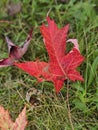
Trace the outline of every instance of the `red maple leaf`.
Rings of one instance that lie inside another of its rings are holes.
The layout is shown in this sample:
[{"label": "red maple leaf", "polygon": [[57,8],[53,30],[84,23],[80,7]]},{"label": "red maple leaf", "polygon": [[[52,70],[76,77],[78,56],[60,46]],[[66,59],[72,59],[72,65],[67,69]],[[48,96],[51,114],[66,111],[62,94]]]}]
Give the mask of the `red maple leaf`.
[{"label": "red maple leaf", "polygon": [[64,83],[64,80],[69,79],[75,81],[75,80],[79,80],[83,81],[83,79],[80,74],[76,69],[79,65],[83,62],[84,58],[80,53],[79,51],[78,44],[76,39],[71,39],[67,41],[67,42],[71,42],[74,43],[74,47],[70,52],[66,54],[65,51],[66,53],[66,39],[69,27],[69,25],[67,25],[64,27],[60,29],[57,26],[55,22],[48,17],[47,19],[48,25],[49,26],[45,26],[44,23],[40,28],[42,35],[44,39],[44,41],[49,57],[49,61],[48,63],[44,62],[36,61],[34,62],[30,61],[32,62],[19,63],[15,63],[15,65],[31,75],[36,77],[39,81],[45,81],[43,80],[51,81],[53,82],[57,93],[58,92],[59,92],[62,87]]}]

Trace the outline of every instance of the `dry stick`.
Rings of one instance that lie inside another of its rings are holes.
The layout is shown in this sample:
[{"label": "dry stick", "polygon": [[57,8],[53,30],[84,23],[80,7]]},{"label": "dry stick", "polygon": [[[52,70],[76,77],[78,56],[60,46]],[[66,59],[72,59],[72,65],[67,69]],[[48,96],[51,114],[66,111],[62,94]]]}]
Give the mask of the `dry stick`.
[{"label": "dry stick", "polygon": [[10,24],[14,22],[6,20],[5,20],[0,20],[0,23],[6,23]]},{"label": "dry stick", "polygon": [[69,102],[69,91],[68,93],[69,89],[69,78],[67,81],[67,90],[66,101],[68,112],[68,116],[72,130],[74,130],[74,128],[72,120],[70,107]]},{"label": "dry stick", "polygon": [[48,17],[50,13],[52,8],[50,8],[47,13],[47,17]]}]

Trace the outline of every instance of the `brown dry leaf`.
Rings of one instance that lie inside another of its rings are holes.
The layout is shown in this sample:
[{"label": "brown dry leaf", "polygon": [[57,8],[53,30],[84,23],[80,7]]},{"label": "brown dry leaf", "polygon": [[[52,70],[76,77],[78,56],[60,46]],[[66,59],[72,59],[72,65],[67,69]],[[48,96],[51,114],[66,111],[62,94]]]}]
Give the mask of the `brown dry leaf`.
[{"label": "brown dry leaf", "polygon": [[41,96],[43,95],[42,91],[37,89],[33,87],[29,89],[26,94],[26,98],[27,102],[32,104],[33,108],[34,107],[40,104]]},{"label": "brown dry leaf", "polygon": [[21,11],[21,7],[22,7],[20,2],[16,4],[17,3],[11,2],[7,5],[7,13],[9,16],[13,16]]}]

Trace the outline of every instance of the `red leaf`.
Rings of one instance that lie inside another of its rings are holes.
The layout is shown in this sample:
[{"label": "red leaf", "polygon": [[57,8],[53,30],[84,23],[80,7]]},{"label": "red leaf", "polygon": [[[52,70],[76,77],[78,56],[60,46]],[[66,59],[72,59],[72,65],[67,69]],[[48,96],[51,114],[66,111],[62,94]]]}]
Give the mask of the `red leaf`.
[{"label": "red leaf", "polygon": [[47,70],[48,64],[49,63],[43,62],[35,61],[37,62],[30,62],[18,63],[14,63],[14,64],[26,72],[32,76],[35,76],[39,81],[43,81],[46,76],[48,79],[48,74],[50,73],[47,72],[48,68]]},{"label": "red leaf", "polygon": [[26,115],[26,106],[19,115],[15,122],[13,126],[13,130],[24,130],[27,124]]},{"label": "red leaf", "polygon": [[31,75],[36,77],[39,79],[40,77],[42,82],[43,81],[42,79],[53,82],[57,92],[59,92],[63,85],[64,81],[65,80],[69,78],[71,80],[76,81],[74,80],[79,80],[83,81],[83,79],[80,75],[78,71],[76,71],[76,68],[83,62],[84,58],[80,53],[79,51],[78,44],[76,39],[71,39],[68,41],[67,42],[71,42],[74,44],[74,48],[67,54],[65,54],[66,49],[66,39],[69,26],[70,25],[67,25],[61,29],[60,30],[52,19],[51,21],[49,17],[47,18],[48,26],[46,26],[43,24],[40,29],[43,36],[45,45],[48,53],[49,55],[49,61],[48,63],[42,62],[31,62],[19,63],[15,63],[16,67],[17,66]]},{"label": "red leaf", "polygon": [[2,130],[6,130],[10,129],[13,130],[11,129],[13,125],[13,123],[7,110],[3,110],[5,109],[1,106],[0,107],[0,127]]},{"label": "red leaf", "polygon": [[27,38],[24,43],[23,47],[16,46],[6,35],[5,39],[6,37],[7,46],[8,44],[9,57],[1,60],[0,63],[0,67],[4,67],[13,65],[13,63],[17,60],[18,60],[25,54],[27,50],[31,40],[32,34],[33,29],[31,29],[29,34]]},{"label": "red leaf", "polygon": [[24,130],[27,124],[26,115],[26,106],[19,115],[15,122],[16,123],[12,122],[12,121],[10,117],[9,113],[6,109],[5,111],[4,109],[1,105],[0,108],[0,126],[1,130]]}]

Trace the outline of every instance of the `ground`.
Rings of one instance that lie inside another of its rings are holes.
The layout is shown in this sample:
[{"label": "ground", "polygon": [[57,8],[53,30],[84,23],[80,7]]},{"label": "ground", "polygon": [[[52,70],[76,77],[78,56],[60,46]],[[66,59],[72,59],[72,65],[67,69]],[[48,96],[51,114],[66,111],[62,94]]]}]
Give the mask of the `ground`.
[{"label": "ground", "polygon": [[[75,130],[98,130],[98,32],[97,34],[98,28],[98,0],[86,0],[88,1],[82,0],[53,0],[49,1],[45,0],[39,0],[35,1],[27,0],[15,0],[11,2],[8,0],[2,0],[0,3],[0,18],[1,22],[0,23],[0,59],[4,58],[8,56],[7,47],[5,41],[5,34],[17,45],[22,45],[29,31],[32,26],[34,27],[33,36],[32,40],[27,52],[20,61],[29,61],[38,59],[46,61],[48,60],[48,55],[46,51],[43,43],[42,36],[39,29],[40,25],[44,22],[46,22],[46,17],[47,15],[54,19],[59,27],[63,27],[66,24],[70,24],[70,28],[68,38],[78,38],[79,46],[81,53],[85,58],[85,60],[82,65],[78,68],[83,76],[85,81],[82,83],[78,81],[69,83],[69,103],[71,111],[71,116],[73,124]],[[66,88],[67,84],[66,81],[64,87],[61,91],[59,95],[56,94],[54,90],[53,84],[49,82],[38,83],[36,79],[30,76],[21,70],[20,70],[14,66],[12,67],[0,68],[0,103],[4,108],[9,110],[9,111],[14,121],[24,106],[25,104],[27,107],[27,114],[28,124],[25,130],[72,130],[68,115],[68,109],[66,105],[66,93],[67,89]],[[30,94],[34,96],[28,102],[26,97],[27,93],[31,88],[35,88],[41,92],[40,96],[39,95]],[[38,98],[38,102],[37,106],[33,103],[34,97]],[[4,20],[4,22],[1,21]]]}]

